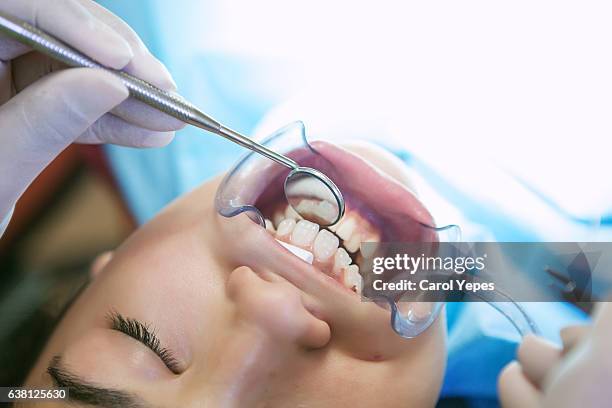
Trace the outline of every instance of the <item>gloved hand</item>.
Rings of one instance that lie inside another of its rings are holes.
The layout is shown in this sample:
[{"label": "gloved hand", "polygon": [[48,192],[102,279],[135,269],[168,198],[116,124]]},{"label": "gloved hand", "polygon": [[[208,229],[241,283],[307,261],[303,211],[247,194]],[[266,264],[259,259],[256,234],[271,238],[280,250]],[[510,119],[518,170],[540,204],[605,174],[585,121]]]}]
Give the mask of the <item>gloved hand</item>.
[{"label": "gloved hand", "polygon": [[[154,147],[166,145],[173,139],[174,131],[183,127],[183,123],[128,97],[128,92],[119,79],[100,70],[81,68],[62,69],[62,65],[6,37],[0,37],[0,235],[4,232],[1,226],[19,197],[35,177],[64,149],[71,143],[110,143],[138,147]],[[117,69],[123,69],[166,90],[175,90],[175,85],[168,71],[148,50],[133,30],[123,21],[91,0],[1,0],[0,11],[26,21],[48,32],[102,64]]]},{"label": "gloved hand", "polygon": [[612,379],[612,303],[606,302],[600,303],[596,312],[592,326],[574,326],[563,329],[561,335],[563,345],[562,349],[534,336],[526,337],[520,347],[518,353],[518,362],[513,362],[506,367],[500,376],[499,387],[500,400],[504,408],[542,408],[607,407],[612,399],[612,390],[609,385]]}]

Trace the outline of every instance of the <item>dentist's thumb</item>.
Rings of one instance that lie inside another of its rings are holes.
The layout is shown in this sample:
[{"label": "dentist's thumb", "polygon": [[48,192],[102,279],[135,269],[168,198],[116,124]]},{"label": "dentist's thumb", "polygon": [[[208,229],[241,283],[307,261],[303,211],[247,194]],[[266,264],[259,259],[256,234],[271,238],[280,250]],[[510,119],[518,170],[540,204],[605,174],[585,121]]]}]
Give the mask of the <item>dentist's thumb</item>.
[{"label": "dentist's thumb", "polygon": [[60,71],[46,76],[32,84],[0,107],[0,221],[6,218],[21,195],[38,174],[60,153],[106,113],[128,98],[128,91],[118,78],[101,70],[81,68]]}]

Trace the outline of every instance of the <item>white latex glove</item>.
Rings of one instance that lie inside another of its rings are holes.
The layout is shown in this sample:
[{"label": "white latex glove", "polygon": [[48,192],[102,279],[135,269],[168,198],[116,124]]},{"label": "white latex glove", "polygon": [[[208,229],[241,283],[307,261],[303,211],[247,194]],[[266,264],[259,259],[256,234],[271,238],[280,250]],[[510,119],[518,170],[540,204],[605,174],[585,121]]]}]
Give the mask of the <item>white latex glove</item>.
[{"label": "white latex glove", "polygon": [[[128,97],[128,92],[119,79],[100,70],[81,68],[62,69],[62,65],[6,37],[0,36],[0,222],[6,219],[17,200],[36,176],[63,150],[71,143],[110,143],[138,147],[154,147],[166,145],[174,137],[174,131],[183,127],[183,123]],[[1,0],[0,11],[27,21],[57,37],[102,64],[117,69],[123,69],[166,90],[175,90],[175,84],[165,67],[153,57],[133,30],[123,21],[91,0]]]},{"label": "white latex glove", "polygon": [[500,400],[504,408],[538,408],[609,407],[612,399],[612,322],[612,302],[600,303],[592,326],[572,326],[560,331],[563,344],[562,349],[532,335],[525,338],[518,351],[518,362],[513,362],[506,367],[500,376],[499,387]]}]

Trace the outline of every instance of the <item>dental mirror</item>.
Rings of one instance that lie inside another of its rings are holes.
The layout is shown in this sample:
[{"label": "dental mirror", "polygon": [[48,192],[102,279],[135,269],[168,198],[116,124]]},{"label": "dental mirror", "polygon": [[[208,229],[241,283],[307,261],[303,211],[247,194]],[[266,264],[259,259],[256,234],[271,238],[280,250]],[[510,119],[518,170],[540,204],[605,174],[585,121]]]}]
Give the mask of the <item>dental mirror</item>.
[{"label": "dental mirror", "polygon": [[305,219],[325,226],[335,225],[344,215],[345,203],[341,192],[331,179],[321,172],[312,168],[299,166],[295,161],[286,156],[276,152],[257,142],[233,130],[221,125],[218,134],[232,141],[291,169],[284,183],[285,196],[290,206],[301,216]]},{"label": "dental mirror", "polygon": [[337,223],[342,217],[345,211],[344,200],[340,191],[336,185],[326,176],[321,172],[312,168],[302,167],[295,167],[288,175],[285,181],[284,186],[285,196],[290,206],[301,216],[305,219],[319,224],[323,226],[328,226]]}]

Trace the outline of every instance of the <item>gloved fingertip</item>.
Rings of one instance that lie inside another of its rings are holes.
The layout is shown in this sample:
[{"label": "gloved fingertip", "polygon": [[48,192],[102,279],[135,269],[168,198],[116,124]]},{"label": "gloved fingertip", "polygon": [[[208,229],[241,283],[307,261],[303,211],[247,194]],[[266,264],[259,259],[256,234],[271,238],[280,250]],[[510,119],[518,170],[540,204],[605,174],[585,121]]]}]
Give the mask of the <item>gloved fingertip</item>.
[{"label": "gloved fingertip", "polygon": [[[48,80],[40,83],[45,93],[50,88],[64,104],[63,110],[78,111],[80,117],[89,122],[88,126],[102,115],[129,98],[129,93],[120,78],[109,72],[100,69],[90,68],[74,68],[60,71],[47,76]],[[38,98],[43,101],[43,97]]]},{"label": "gloved fingertip", "polygon": [[518,358],[520,362],[530,359],[547,357],[550,355],[557,356],[560,352],[560,348],[553,343],[541,337],[532,334],[528,334],[523,339],[517,352]]},{"label": "gloved fingertip", "polygon": [[143,80],[147,81],[165,91],[172,92],[177,90],[177,85],[169,71],[165,65],[148,51],[147,50],[144,54],[135,56],[127,70],[131,74]]},{"label": "gloved fingertip", "polygon": [[160,69],[164,72],[164,74],[160,79],[162,80],[163,84],[162,90],[163,89],[167,91],[174,92],[178,90],[178,86],[167,68],[164,64],[159,61],[158,61],[160,65]]},{"label": "gloved fingertip", "polygon": [[131,145],[135,147],[146,148],[158,148],[163,147],[169,144],[174,138],[176,132],[150,132],[146,137],[140,140],[136,140],[132,141]]},{"label": "gloved fingertip", "polygon": [[166,91],[173,92],[178,89],[177,85],[169,71],[165,65],[161,61],[151,54],[149,52],[148,57],[148,61],[151,71],[152,82],[162,89]]},{"label": "gloved fingertip", "polygon": [[110,68],[117,69],[122,69],[127,66],[134,57],[134,53],[128,42],[112,28],[101,21],[95,18],[92,29],[95,33],[94,35],[98,36],[98,40],[100,45],[100,49],[97,54],[104,60],[97,61]]},{"label": "gloved fingertip", "polygon": [[180,130],[184,128],[188,125],[186,122],[178,121],[175,126],[171,127],[173,128],[170,130],[175,132]]},{"label": "gloved fingertip", "polygon": [[106,96],[109,99],[108,102],[113,107],[118,105],[129,97],[129,92],[127,88],[123,83],[119,77],[109,72],[102,70],[95,70],[96,74],[100,76],[100,84],[102,88],[101,94]]},{"label": "gloved fingertip", "polygon": [[134,57],[134,52],[128,42],[114,29],[95,16],[78,0],[63,0],[63,7],[59,7],[55,2],[39,1],[39,8],[37,25],[51,33],[104,66],[116,69],[120,69],[126,66]]}]

